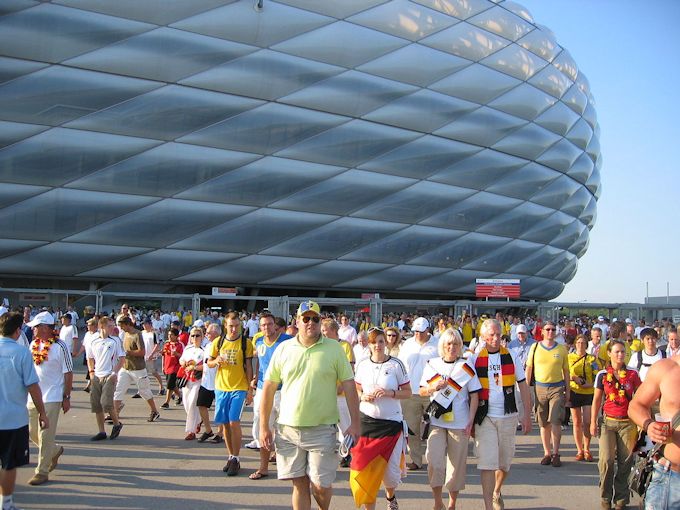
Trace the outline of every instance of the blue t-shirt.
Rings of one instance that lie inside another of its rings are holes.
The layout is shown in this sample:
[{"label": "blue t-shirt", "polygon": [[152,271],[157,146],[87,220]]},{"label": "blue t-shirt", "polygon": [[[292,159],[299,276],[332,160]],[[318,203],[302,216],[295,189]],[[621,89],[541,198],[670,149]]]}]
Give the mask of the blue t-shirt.
[{"label": "blue t-shirt", "polygon": [[276,341],[270,346],[265,343],[265,337],[263,336],[257,339],[255,346],[255,352],[256,350],[259,365],[257,377],[257,388],[261,390],[263,386],[264,376],[271,360],[273,354],[280,344],[293,337],[286,334],[280,334]]},{"label": "blue t-shirt", "polygon": [[31,352],[26,347],[19,345],[12,338],[0,337],[0,430],[12,430],[21,428],[29,424],[29,419],[27,407],[28,386],[39,383],[39,379],[34,367]]}]

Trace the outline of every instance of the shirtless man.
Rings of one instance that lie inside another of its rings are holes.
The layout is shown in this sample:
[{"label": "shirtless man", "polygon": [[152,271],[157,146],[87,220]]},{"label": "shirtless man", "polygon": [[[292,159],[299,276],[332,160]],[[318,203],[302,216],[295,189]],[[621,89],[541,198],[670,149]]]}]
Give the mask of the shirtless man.
[{"label": "shirtless man", "polygon": [[653,442],[668,442],[662,450],[662,456],[655,462],[651,481],[645,497],[645,510],[659,510],[680,508],[680,428],[676,428],[670,435],[664,434],[662,425],[654,421],[654,416],[650,414],[652,406],[660,397],[660,414],[671,419],[680,411],[680,355],[658,361],[650,368],[643,383],[635,394],[629,406],[629,417],[639,426],[645,430]]}]

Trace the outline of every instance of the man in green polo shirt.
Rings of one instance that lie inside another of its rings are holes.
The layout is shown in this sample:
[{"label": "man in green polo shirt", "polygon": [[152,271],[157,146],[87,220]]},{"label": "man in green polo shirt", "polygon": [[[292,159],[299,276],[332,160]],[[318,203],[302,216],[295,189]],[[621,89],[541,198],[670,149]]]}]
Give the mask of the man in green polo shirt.
[{"label": "man in green polo shirt", "polygon": [[351,367],[343,350],[338,342],[322,336],[320,330],[320,308],[316,302],[308,301],[301,303],[297,313],[298,335],[282,344],[274,353],[265,376],[260,411],[260,438],[265,448],[271,450],[274,442],[273,432],[268,427],[275,391],[281,383],[281,403],[275,442],[277,457],[278,479],[291,479],[293,485],[292,504],[294,510],[310,510],[312,494],[321,510],[329,510],[332,494],[332,486],[338,466],[338,458],[335,452],[335,441],[339,416],[336,397],[338,380],[342,383],[351,417],[351,424],[344,433],[357,440],[360,430],[359,403]]}]

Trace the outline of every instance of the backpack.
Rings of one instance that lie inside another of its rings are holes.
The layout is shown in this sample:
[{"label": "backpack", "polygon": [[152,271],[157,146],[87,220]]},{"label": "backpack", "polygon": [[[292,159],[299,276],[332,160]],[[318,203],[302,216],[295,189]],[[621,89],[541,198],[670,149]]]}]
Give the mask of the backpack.
[{"label": "backpack", "polygon": [[[247,373],[246,368],[246,346],[247,340],[245,336],[241,333],[241,349],[243,353],[243,365],[244,373],[248,374]],[[217,353],[219,356],[222,345],[225,339],[224,335],[221,335],[218,340],[217,349]]]},{"label": "backpack", "polygon": [[[640,371],[641,367],[643,364],[643,359],[642,361],[643,355],[643,351],[638,351],[638,355],[637,368],[638,372]],[[662,349],[658,349],[661,353],[661,359],[665,359],[667,356],[666,350]]]}]

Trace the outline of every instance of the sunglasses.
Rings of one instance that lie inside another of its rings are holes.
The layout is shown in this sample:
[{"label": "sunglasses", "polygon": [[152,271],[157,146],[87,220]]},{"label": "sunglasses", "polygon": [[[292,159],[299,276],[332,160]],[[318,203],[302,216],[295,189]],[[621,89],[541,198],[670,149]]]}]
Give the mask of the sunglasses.
[{"label": "sunglasses", "polygon": [[301,318],[304,324],[305,323],[306,324],[310,322],[310,320],[317,324],[320,322],[320,317],[318,316],[304,316]]},{"label": "sunglasses", "polygon": [[192,338],[197,337],[201,338],[199,337],[202,337],[202,335],[196,334],[192,335],[189,336]]},{"label": "sunglasses", "polygon": [[544,331],[556,331],[556,328],[544,328]]},{"label": "sunglasses", "polygon": [[393,333],[387,333],[386,336],[389,337],[396,337],[397,335]]}]

